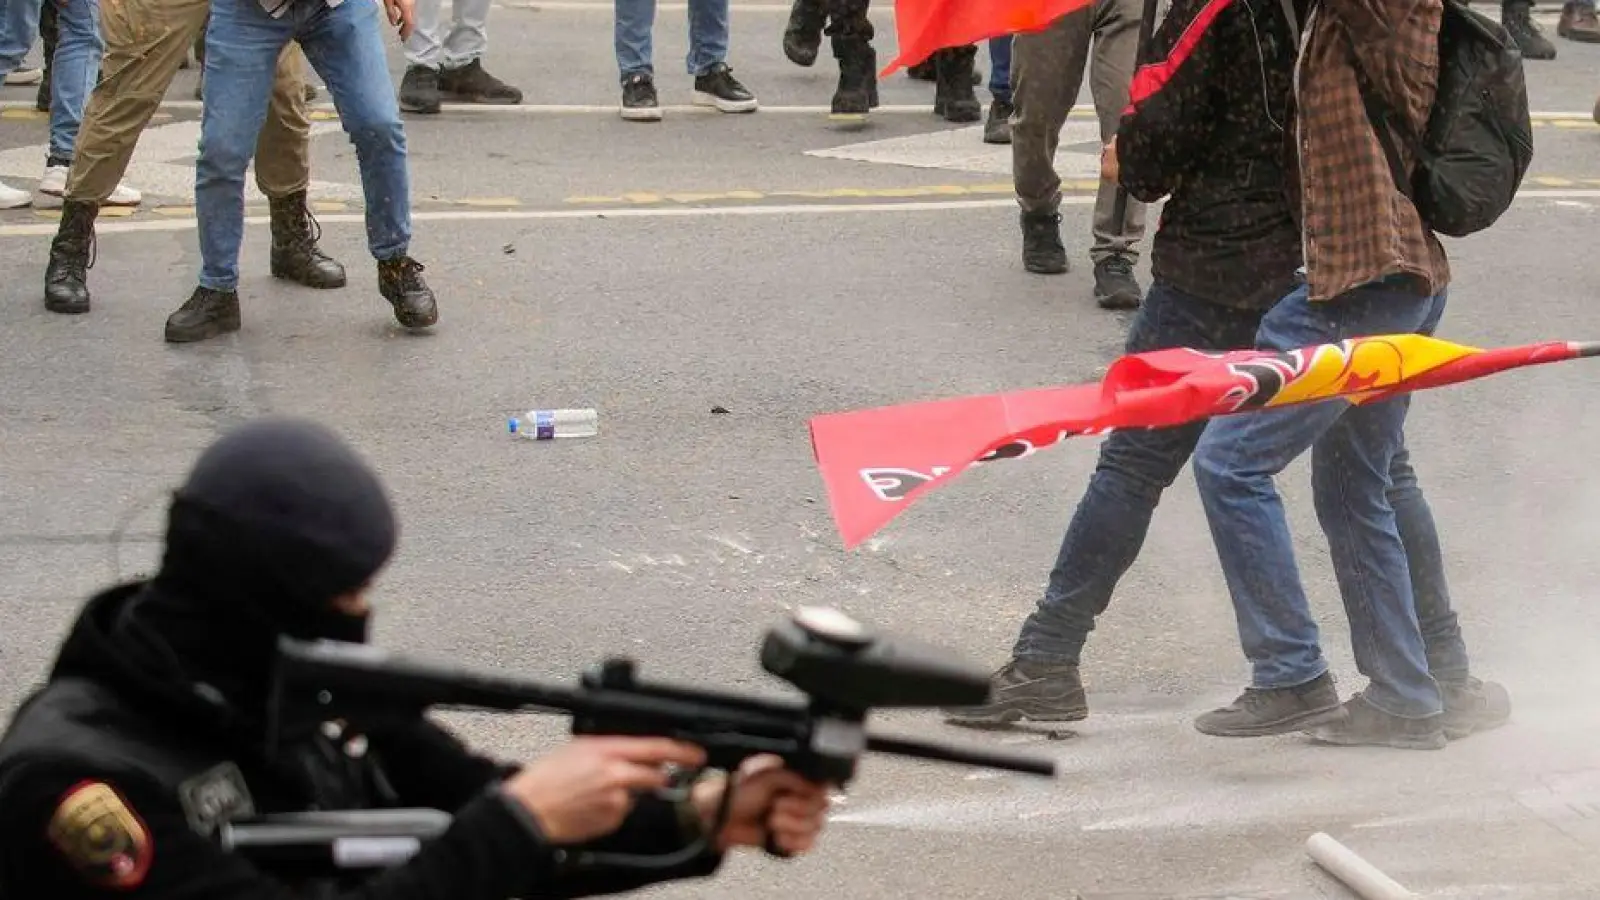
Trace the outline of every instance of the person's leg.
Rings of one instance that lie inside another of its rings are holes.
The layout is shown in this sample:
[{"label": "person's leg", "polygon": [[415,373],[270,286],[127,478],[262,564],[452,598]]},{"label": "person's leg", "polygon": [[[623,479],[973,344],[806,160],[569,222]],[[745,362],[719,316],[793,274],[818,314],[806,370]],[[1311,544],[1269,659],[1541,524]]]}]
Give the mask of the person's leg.
[{"label": "person's leg", "polygon": [[[1145,205],[1130,197],[1124,198],[1120,220],[1117,200],[1121,189],[1112,181],[1100,180],[1096,199],[1091,254],[1094,266],[1096,303],[1104,309],[1132,309],[1140,304],[1143,292],[1132,271],[1144,231]],[[1128,102],[1130,84],[1138,54],[1138,37],[1143,14],[1143,0],[1104,0],[1096,7],[1097,19],[1091,67],[1091,91],[1099,120],[1101,141],[1105,145],[1115,136]]]},{"label": "person's leg", "polygon": [[984,142],[994,144],[1008,144],[1011,140],[1010,118],[1013,112],[1011,78],[1012,36],[991,38],[988,42],[990,62],[989,90],[992,97],[985,126]]},{"label": "person's leg", "polygon": [[879,105],[877,83],[877,58],[872,42],[876,32],[868,16],[870,0],[825,0],[826,24],[824,32],[831,38],[831,48],[839,68],[839,81],[830,106],[830,118],[837,121],[856,122],[864,120],[871,110]]},{"label": "person's leg", "polygon": [[783,36],[782,45],[785,56],[796,65],[809,68],[814,64],[820,49],[821,37],[826,18],[822,0],[793,0],[790,13]]},{"label": "person's leg", "polygon": [[[40,0],[6,0],[0,3],[0,77],[8,74],[21,66],[39,35],[40,17],[42,8]],[[29,205],[33,200],[29,192],[0,183],[0,209],[22,208]],[[46,66],[50,65],[47,57]]]},{"label": "person's leg", "polygon": [[662,117],[654,81],[653,64],[653,24],[656,13],[656,0],[614,0],[614,49],[622,84],[621,118],[631,121],[659,121]]},{"label": "person's leg", "polygon": [[446,0],[414,0],[414,29],[403,45],[403,51],[407,64],[398,93],[400,107],[404,112],[422,114],[437,114],[441,108],[439,76],[444,60],[446,31],[443,11]]},{"label": "person's leg", "polygon": [[694,77],[692,98],[695,105],[710,106],[726,113],[747,113],[757,110],[758,102],[752,93],[734,77],[727,63],[730,33],[730,0],[689,0],[687,7],[689,38],[689,48],[686,64],[687,73]]},{"label": "person's leg", "polygon": [[[973,708],[946,710],[950,723],[972,725],[994,725],[1022,719],[1036,721],[1073,721],[1087,716],[1087,704],[1078,672],[1079,656],[1097,617],[1107,609],[1116,586],[1139,555],[1161,496],[1183,470],[1206,423],[1200,422],[1168,429],[1114,431],[1102,444],[1097,467],[1065,533],[1043,597],[1020,629],[1010,660],[993,678],[990,702]],[[1134,318],[1125,349],[1130,354],[1174,347],[1228,349],[1251,345],[1260,319],[1260,313],[1222,307],[1158,283],[1152,287],[1151,298]]]},{"label": "person's leg", "polygon": [[1043,274],[1065,273],[1070,267],[1060,234],[1060,179],[1053,165],[1061,131],[1081,88],[1095,17],[1092,9],[1081,9],[1060,18],[1041,31],[1016,35],[1013,44],[1013,100],[1016,106],[1012,121],[1013,180],[1021,211],[1024,266],[1028,271]]},{"label": "person's leg", "polygon": [[320,234],[308,205],[310,122],[305,91],[306,67],[303,51],[297,42],[291,42],[283,51],[278,61],[269,109],[257,143],[255,158],[256,184],[269,201],[271,245],[269,263],[272,276],[315,288],[339,288],[346,284],[345,268],[322,252],[318,244]]},{"label": "person's leg", "polygon": [[327,86],[345,130],[355,148],[363,186],[368,246],[377,263],[380,292],[391,303],[396,320],[407,329],[433,326],[438,317],[436,298],[421,277],[422,266],[410,257],[411,221],[406,138],[387,68],[381,7],[348,2],[315,12],[301,27],[297,35],[312,65]]},{"label": "person's leg", "polygon": [[442,65],[439,75],[439,89],[442,94],[460,102],[496,105],[514,105],[523,102],[521,90],[504,82],[491,74],[483,67],[482,60],[488,45],[487,26],[492,0],[452,0],[453,25],[444,42]]},{"label": "person's leg", "polygon": [[58,13],[58,45],[52,61],[52,85],[49,146],[47,167],[59,167],[61,178],[52,193],[58,205],[65,190],[65,176],[72,159],[86,104],[97,82],[102,58],[106,48],[101,32],[99,0],[44,0],[56,5]]},{"label": "person's leg", "polygon": [[52,3],[43,3],[40,10],[39,27],[39,35],[42,51],[42,72],[35,99],[35,107],[37,111],[48,112],[50,107],[51,86],[53,70],[53,60],[58,43],[59,33],[59,18],[56,6]]},{"label": "person's leg", "polygon": [[54,312],[72,314],[89,312],[92,300],[86,283],[95,220],[99,206],[117,191],[142,132],[157,109],[205,20],[208,0],[121,0],[103,7],[100,26],[107,50],[99,66],[99,80],[85,107],[65,185],[65,198],[57,235],[53,241],[45,281],[45,307]]}]

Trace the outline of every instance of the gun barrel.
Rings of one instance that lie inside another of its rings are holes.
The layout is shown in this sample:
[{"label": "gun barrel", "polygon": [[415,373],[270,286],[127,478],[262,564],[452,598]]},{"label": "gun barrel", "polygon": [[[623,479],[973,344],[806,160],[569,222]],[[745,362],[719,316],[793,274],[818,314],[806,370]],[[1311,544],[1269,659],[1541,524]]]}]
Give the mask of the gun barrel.
[{"label": "gun barrel", "polygon": [[867,745],[869,751],[891,754],[971,766],[977,766],[1049,777],[1056,776],[1056,762],[1052,759],[978,748],[965,748],[892,736],[869,735]]}]

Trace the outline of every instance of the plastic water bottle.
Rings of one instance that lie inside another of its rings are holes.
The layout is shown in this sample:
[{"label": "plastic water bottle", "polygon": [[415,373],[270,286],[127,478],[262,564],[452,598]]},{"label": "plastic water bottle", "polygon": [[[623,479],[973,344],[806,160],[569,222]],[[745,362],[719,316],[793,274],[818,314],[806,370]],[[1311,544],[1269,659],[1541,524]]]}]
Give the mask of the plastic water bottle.
[{"label": "plastic water bottle", "polygon": [[514,417],[508,420],[508,431],[514,436],[535,440],[547,440],[559,438],[592,437],[598,435],[598,415],[595,409],[557,409],[553,410],[531,410],[520,418]]}]

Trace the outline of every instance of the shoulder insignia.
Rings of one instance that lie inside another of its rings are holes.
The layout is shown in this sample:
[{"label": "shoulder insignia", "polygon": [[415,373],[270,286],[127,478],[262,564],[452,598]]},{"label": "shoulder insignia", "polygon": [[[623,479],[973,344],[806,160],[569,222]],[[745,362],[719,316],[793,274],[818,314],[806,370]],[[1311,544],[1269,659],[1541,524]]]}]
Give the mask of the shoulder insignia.
[{"label": "shoulder insignia", "polygon": [[132,889],[143,882],[152,861],[153,849],[150,832],[145,824],[110,785],[99,781],[85,781],[75,786],[63,796],[49,822],[46,837],[85,880],[98,886],[117,889]]},{"label": "shoulder insignia", "polygon": [[189,824],[199,835],[211,837],[223,823],[237,819],[253,817],[255,812],[251,795],[242,773],[234,762],[225,762],[183,782],[178,789],[179,799]]}]

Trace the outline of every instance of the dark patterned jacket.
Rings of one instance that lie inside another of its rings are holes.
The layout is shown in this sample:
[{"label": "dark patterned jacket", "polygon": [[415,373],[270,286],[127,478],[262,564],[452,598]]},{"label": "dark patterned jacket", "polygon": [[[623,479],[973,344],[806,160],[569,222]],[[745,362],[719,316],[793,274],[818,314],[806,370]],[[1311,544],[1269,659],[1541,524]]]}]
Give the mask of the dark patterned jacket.
[{"label": "dark patterned jacket", "polygon": [[1281,0],[1177,0],[1153,36],[1153,61],[1137,71],[1116,140],[1120,183],[1132,196],[1147,203],[1168,197],[1152,246],[1152,272],[1157,280],[1220,305],[1267,309],[1291,290],[1302,261],[1300,229],[1294,218],[1291,194],[1292,155],[1288,130],[1296,49],[1294,30]]}]

